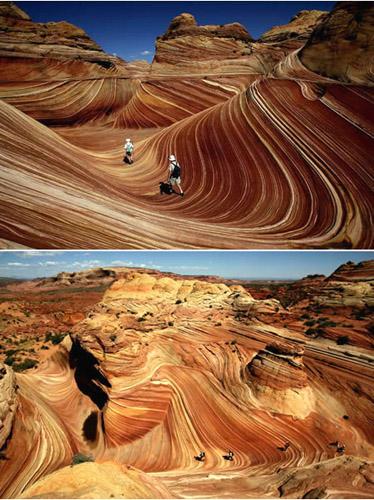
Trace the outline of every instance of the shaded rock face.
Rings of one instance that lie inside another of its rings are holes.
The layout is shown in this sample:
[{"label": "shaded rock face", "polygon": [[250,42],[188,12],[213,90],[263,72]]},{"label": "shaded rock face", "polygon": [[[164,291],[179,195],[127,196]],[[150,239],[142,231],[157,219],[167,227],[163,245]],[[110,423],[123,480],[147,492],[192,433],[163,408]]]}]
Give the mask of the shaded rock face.
[{"label": "shaded rock face", "polygon": [[297,418],[306,418],[314,408],[315,398],[308,384],[307,374],[304,370],[303,359],[304,350],[302,346],[288,342],[282,342],[279,341],[269,344],[254,357],[247,367],[248,377],[248,383],[253,390],[255,395],[264,408],[277,413],[292,415]]},{"label": "shaded rock face", "polygon": [[293,17],[288,24],[273,27],[261,36],[258,41],[268,43],[277,43],[293,39],[305,42],[318,24],[324,20],[328,14],[328,12],[316,10],[306,11],[308,10],[303,10]]},{"label": "shaded rock face", "polygon": [[1,449],[9,436],[11,432],[13,422],[18,404],[17,400],[15,375],[12,369],[8,366],[0,362],[0,449]]},{"label": "shaded rock face", "polygon": [[300,58],[303,64],[309,69],[324,76],[345,82],[363,85],[373,85],[372,68],[372,63],[374,56],[374,45],[372,41],[374,32],[374,6],[372,2],[339,2],[328,16],[317,26],[300,54]]},{"label": "shaded rock face", "polygon": [[235,23],[223,25],[214,25],[198,26],[194,17],[190,14],[184,13],[174,18],[165,34],[158,38],[156,44],[155,63],[172,64],[191,63],[193,64],[198,61],[206,61],[218,59],[235,59],[239,57],[250,53],[249,44],[253,39],[244,27],[239,23]]}]

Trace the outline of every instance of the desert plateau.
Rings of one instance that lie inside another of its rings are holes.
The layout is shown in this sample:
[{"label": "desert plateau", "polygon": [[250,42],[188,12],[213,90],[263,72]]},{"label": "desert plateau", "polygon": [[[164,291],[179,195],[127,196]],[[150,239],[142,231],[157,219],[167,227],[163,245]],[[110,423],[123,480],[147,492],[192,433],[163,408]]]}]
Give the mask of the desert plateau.
[{"label": "desert plateau", "polygon": [[[176,11],[156,40],[153,61],[129,60],[105,52],[82,28],[64,20],[35,23],[27,12],[12,2],[0,2],[0,248],[75,249],[163,249],[182,248],[259,249],[373,248],[373,102],[374,8],[372,2],[337,2],[330,11],[312,10],[296,11],[288,23],[271,28],[255,39],[250,27],[236,22],[200,25],[192,13]],[[175,154],[181,166],[184,196],[160,194],[159,185],[168,175],[168,155]],[[136,145],[133,165],[123,164],[123,143],[128,136]],[[251,2],[242,2],[242,9],[251,9]]]},{"label": "desert plateau", "polygon": [[259,281],[227,279],[217,276],[186,275],[146,268],[110,267],[61,272],[54,276],[29,280],[2,279],[0,286],[0,497],[5,498],[372,498],[374,494],[373,391],[374,260],[344,263],[328,276],[313,273],[299,280]]}]

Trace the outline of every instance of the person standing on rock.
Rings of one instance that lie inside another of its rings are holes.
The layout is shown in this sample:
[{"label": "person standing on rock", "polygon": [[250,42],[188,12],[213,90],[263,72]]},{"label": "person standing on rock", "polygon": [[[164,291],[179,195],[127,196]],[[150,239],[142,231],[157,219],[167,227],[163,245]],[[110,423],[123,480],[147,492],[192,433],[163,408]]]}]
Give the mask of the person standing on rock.
[{"label": "person standing on rock", "polygon": [[184,193],[181,187],[181,168],[179,164],[176,159],[175,155],[170,155],[168,159],[169,159],[170,162],[169,167],[169,177],[168,181],[172,186],[177,185],[181,196],[184,196]]},{"label": "person standing on rock", "polygon": [[130,138],[127,138],[124,147],[125,155],[123,160],[125,163],[132,164],[134,160],[133,157],[134,146]]}]

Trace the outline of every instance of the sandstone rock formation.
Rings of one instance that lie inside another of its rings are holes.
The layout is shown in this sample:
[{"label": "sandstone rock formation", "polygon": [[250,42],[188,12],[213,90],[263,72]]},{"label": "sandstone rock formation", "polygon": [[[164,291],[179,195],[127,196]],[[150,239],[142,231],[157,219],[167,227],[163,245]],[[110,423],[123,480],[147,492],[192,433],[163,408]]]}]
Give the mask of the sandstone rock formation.
[{"label": "sandstone rock formation", "polygon": [[309,385],[303,363],[304,348],[296,344],[281,342],[274,342],[267,345],[264,350],[260,351],[248,365],[249,378],[248,382],[254,391],[256,397],[262,406],[271,411],[279,413],[292,415],[298,418],[305,418],[314,410],[315,404],[315,397]]},{"label": "sandstone rock formation", "polygon": [[34,23],[29,16],[12,2],[0,2],[0,55],[2,67],[6,62],[5,58],[39,58],[47,57],[51,59],[65,59],[72,60],[77,59],[94,63],[104,68],[110,68],[121,61],[117,58],[107,54],[81,29],[65,21],[45,23]]},{"label": "sandstone rock formation", "polygon": [[372,67],[374,55],[373,37],[374,33],[374,5],[370,2],[338,2],[332,11],[315,29],[301,52],[300,58],[303,64],[311,70],[324,76],[345,82],[363,85],[373,84]]},{"label": "sandstone rock formation", "polygon": [[296,40],[301,43],[307,41],[315,28],[325,19],[329,12],[314,10],[309,11],[307,10],[303,10],[293,17],[288,24],[274,27],[262,34],[258,41],[268,43],[273,43],[277,44],[285,41]]},{"label": "sandstone rock formation", "polygon": [[16,384],[15,375],[11,368],[0,362],[0,449],[2,449],[10,435],[18,404],[16,390]]},{"label": "sandstone rock formation", "polygon": [[242,55],[250,53],[248,42],[253,40],[245,28],[241,24],[236,23],[218,26],[211,25],[205,26],[198,26],[195,19],[191,14],[183,13],[174,18],[165,34],[158,38],[156,44],[155,63],[163,63],[177,65],[182,64],[189,65],[192,60],[197,61],[214,60],[237,59]]},{"label": "sandstone rock formation", "polygon": [[145,499],[174,498],[161,481],[129,466],[124,466],[111,462],[102,463],[83,463],[78,465],[66,467],[55,472],[38,481],[23,493],[19,498],[93,498],[97,499],[120,498],[130,499],[139,498]]}]

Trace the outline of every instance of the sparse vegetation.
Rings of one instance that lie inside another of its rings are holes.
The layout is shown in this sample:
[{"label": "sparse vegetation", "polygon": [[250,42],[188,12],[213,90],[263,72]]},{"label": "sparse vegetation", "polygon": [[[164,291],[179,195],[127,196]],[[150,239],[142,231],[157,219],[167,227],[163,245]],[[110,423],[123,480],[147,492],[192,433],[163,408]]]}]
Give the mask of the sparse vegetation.
[{"label": "sparse vegetation", "polygon": [[65,338],[66,334],[64,333],[56,333],[50,332],[46,334],[45,338],[45,342],[52,342],[53,345],[57,345],[58,344]]},{"label": "sparse vegetation", "polygon": [[336,341],[338,345],[344,345],[349,344],[349,336],[345,335],[343,336],[339,336]]},{"label": "sparse vegetation", "polygon": [[174,327],[174,322],[173,321],[169,321],[168,324],[168,326],[172,327],[173,325]]},{"label": "sparse vegetation", "polygon": [[77,453],[73,456],[71,466],[79,464],[86,462],[94,462],[94,458],[93,457],[89,455],[85,455],[81,453]]},{"label": "sparse vegetation", "polygon": [[115,342],[117,338],[117,335],[116,334],[112,334],[111,336],[110,334],[110,340],[113,342]]},{"label": "sparse vegetation", "polygon": [[13,367],[14,371],[19,372],[21,372],[34,367],[38,365],[38,361],[30,358],[27,358],[22,361],[23,362],[17,363],[13,363]]},{"label": "sparse vegetation", "polygon": [[182,302],[182,300],[181,299],[177,299],[175,303],[176,304],[181,304]]}]

